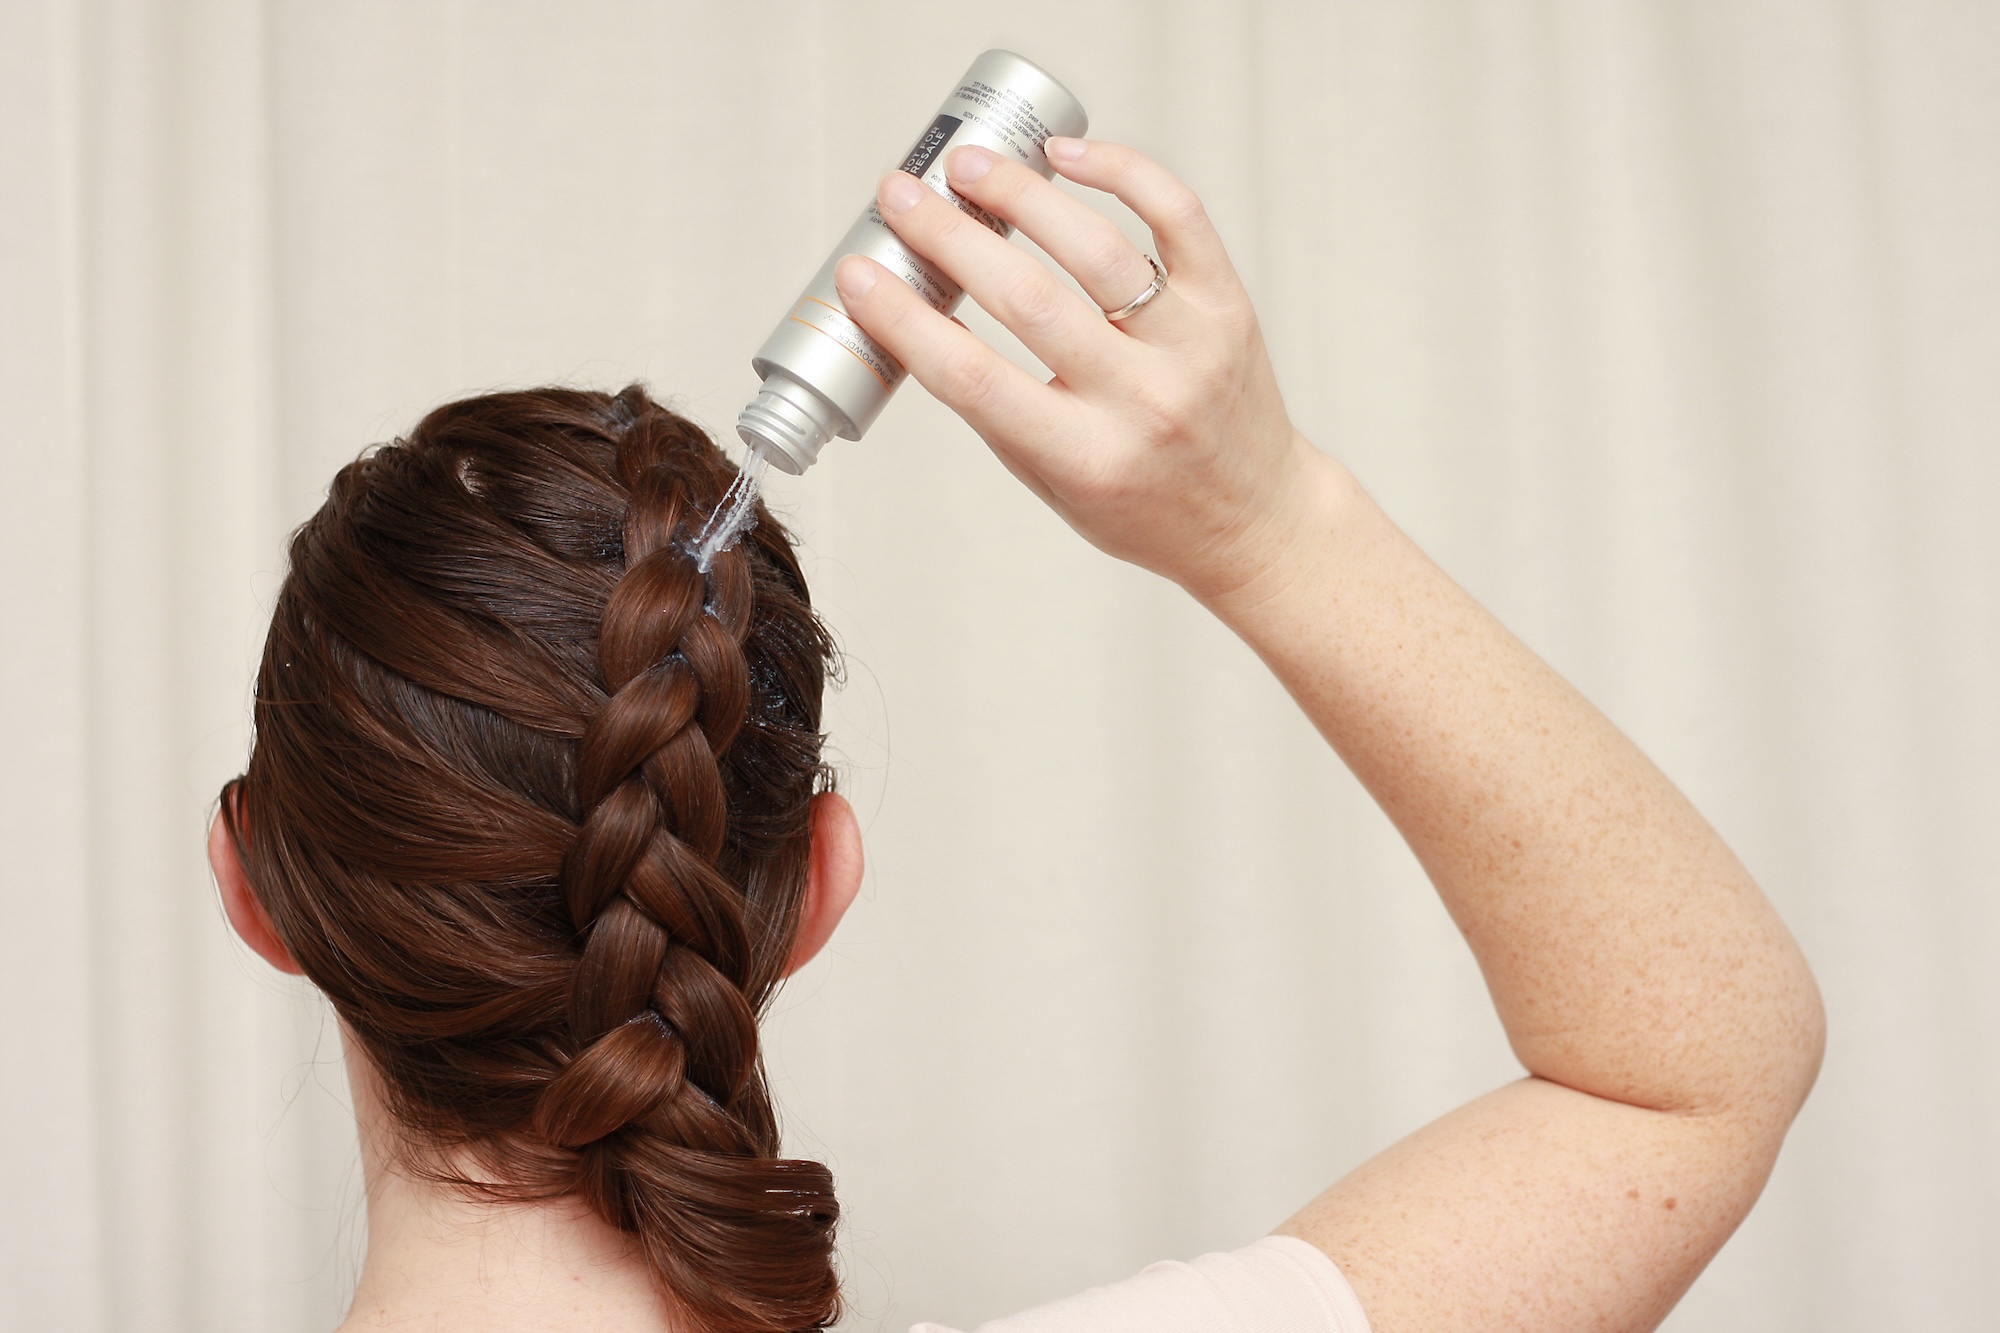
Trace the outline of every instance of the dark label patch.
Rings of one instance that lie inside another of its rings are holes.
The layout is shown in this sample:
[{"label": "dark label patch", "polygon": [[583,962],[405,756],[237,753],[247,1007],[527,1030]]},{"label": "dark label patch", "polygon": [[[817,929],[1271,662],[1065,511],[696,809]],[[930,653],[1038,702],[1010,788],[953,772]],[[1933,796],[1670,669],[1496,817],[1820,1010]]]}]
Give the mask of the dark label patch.
[{"label": "dark label patch", "polygon": [[919,178],[923,177],[962,122],[960,118],[941,114],[922,135],[901,165],[900,169]]}]

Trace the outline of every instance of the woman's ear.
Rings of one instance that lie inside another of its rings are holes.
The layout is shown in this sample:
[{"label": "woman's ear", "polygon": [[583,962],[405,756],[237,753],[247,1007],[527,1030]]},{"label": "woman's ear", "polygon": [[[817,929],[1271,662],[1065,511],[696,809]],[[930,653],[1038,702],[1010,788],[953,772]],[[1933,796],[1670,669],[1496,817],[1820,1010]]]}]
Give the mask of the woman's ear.
[{"label": "woman's ear", "polygon": [[[219,888],[225,914],[238,935],[250,948],[277,970],[292,975],[302,975],[302,969],[275,933],[266,914],[253,893],[235,841],[219,808],[211,823],[208,838],[208,858]],[[225,801],[234,800],[236,793],[233,787],[224,796]]]},{"label": "woman's ear", "polygon": [[809,864],[805,897],[795,941],[784,972],[788,976],[800,970],[821,951],[857,895],[863,877],[864,861],[859,825],[850,803],[837,793],[825,792],[812,799]]}]

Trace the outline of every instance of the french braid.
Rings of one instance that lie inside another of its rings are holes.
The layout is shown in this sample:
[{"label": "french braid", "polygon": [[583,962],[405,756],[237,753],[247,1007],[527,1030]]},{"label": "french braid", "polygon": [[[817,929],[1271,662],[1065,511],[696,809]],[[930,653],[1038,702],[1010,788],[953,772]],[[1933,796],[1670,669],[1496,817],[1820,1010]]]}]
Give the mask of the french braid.
[{"label": "french braid", "polygon": [[[636,1235],[669,1296],[704,1329],[768,1333],[823,1327],[839,1314],[831,1245],[838,1207],[824,1166],[785,1158],[760,1062],[757,1020],[783,972],[802,894],[810,797],[822,784],[818,699],[831,654],[786,537],[768,515],[702,574],[689,547],[732,475],[712,442],[634,387],[614,397],[561,390],[487,396],[437,410],[410,436],[342,470],[323,509],[296,536],[257,688],[258,745],[223,806],[277,932],[330,997],[384,1076],[394,1111],[437,1177],[507,1199],[578,1193],[607,1221]],[[451,1149],[468,1148],[480,1172],[451,1164]]]},{"label": "french braid", "polygon": [[754,979],[743,895],[717,869],[730,813],[717,758],[729,750],[744,722],[751,690],[742,644],[750,628],[752,581],[740,546],[718,554],[705,577],[684,545],[707,512],[691,513],[686,484],[660,455],[658,433],[634,428],[620,440],[618,465],[630,499],[624,526],[625,572],[605,606],[598,646],[599,667],[608,699],[581,739],[576,779],[584,820],[563,862],[561,880],[567,913],[585,944],[571,994],[568,1019],[577,1054],[543,1092],[535,1109],[535,1127],[548,1141],[579,1151],[581,1190],[603,1216],[644,1236],[671,1289],[696,1305],[728,1307],[738,1284],[716,1276],[739,1264],[767,1274],[771,1252],[816,1242],[830,1222],[831,1191],[812,1179],[821,1169],[777,1159],[777,1130],[759,1073],[756,1016],[746,992]]}]

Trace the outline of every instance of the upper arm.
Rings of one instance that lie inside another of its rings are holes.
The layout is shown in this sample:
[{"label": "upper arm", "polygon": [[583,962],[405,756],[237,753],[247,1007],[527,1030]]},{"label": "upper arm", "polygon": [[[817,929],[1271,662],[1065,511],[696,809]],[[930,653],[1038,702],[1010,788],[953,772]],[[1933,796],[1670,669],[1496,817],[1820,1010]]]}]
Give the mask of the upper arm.
[{"label": "upper arm", "polygon": [[1641,1330],[1655,1327],[1743,1218],[1761,1190],[1789,1119],[1788,1111],[1694,1115],[1646,1110],[1529,1077],[1461,1107],[1363,1164],[1278,1228],[1325,1250],[1353,1284],[1376,1332]]}]

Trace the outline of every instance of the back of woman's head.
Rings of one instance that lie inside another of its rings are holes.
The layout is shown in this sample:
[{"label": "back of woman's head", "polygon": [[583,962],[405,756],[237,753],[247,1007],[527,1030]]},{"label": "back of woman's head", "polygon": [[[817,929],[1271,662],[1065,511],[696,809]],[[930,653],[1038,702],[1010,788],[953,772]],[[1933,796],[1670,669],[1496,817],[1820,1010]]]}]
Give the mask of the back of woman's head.
[{"label": "back of woman's head", "polygon": [[758,1047],[756,1019],[784,971],[805,888],[811,799],[821,784],[820,704],[831,653],[786,536],[767,516],[701,572],[691,548],[735,472],[702,432],[632,387],[615,396],[558,389],[499,394],[453,403],[339,473],[323,508],[296,533],[257,683],[255,745],[246,774],[225,791],[223,814],[274,931],[332,1003],[377,1071],[403,1138],[406,1168],[505,1200],[580,1195],[608,1222],[637,1235],[669,1295],[706,1328],[785,1331],[830,1323],[837,1312],[831,1176],[817,1163],[783,1159]]}]

